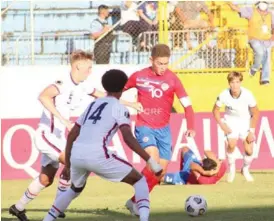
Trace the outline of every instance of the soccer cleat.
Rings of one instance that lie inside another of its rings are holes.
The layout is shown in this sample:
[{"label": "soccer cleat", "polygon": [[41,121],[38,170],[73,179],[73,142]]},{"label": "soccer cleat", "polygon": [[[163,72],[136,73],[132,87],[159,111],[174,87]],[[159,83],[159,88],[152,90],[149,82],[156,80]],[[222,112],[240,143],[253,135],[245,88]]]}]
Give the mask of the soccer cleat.
[{"label": "soccer cleat", "polygon": [[139,216],[139,213],[135,203],[130,199],[126,202],[125,207],[130,211],[131,215],[135,216]]},{"label": "soccer cleat", "polygon": [[26,215],[25,212],[26,214],[26,210],[20,211],[14,206],[16,205],[12,205],[9,209],[9,214],[10,214],[17,217],[20,221],[29,221],[29,220]]},{"label": "soccer cleat", "polygon": [[254,179],[250,173],[248,169],[248,168],[243,167],[241,171],[242,174],[245,178],[247,182],[253,182],[254,180]]},{"label": "soccer cleat", "polygon": [[58,217],[59,218],[65,218],[66,216],[64,212],[61,212]]},{"label": "soccer cleat", "polygon": [[235,171],[230,171],[227,176],[227,181],[228,183],[232,183],[234,181],[235,177]]}]

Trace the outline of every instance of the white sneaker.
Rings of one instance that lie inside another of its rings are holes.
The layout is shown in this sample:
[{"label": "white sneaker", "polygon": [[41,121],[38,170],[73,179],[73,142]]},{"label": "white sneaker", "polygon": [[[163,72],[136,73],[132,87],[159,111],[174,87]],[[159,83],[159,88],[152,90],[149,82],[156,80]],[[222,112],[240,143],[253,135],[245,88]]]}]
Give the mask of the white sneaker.
[{"label": "white sneaker", "polygon": [[130,211],[131,215],[135,216],[139,216],[139,213],[136,203],[135,203],[130,199],[126,202],[125,207]]},{"label": "white sneaker", "polygon": [[241,171],[242,174],[245,178],[247,182],[253,182],[254,180],[253,176],[251,175],[248,169],[249,168],[243,167]]},{"label": "white sneaker", "polygon": [[234,181],[235,177],[236,171],[230,171],[227,176],[227,181],[228,183],[232,183]]}]

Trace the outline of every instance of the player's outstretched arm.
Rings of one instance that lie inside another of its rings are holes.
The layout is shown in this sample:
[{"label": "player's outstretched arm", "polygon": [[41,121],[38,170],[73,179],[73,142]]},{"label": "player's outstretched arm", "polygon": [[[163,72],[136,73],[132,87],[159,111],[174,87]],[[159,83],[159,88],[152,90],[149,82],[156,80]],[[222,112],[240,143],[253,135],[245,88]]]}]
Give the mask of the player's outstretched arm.
[{"label": "player's outstretched arm", "polygon": [[68,120],[64,118],[63,117],[58,111],[54,103],[54,98],[60,93],[58,88],[54,85],[49,85],[51,86],[46,87],[40,94],[38,99],[47,110],[61,121],[68,129],[69,131],[72,127],[72,123]]},{"label": "player's outstretched arm", "polygon": [[67,169],[70,169],[70,160],[71,152],[73,144],[73,143],[79,135],[80,131],[80,126],[76,123],[68,134],[66,146],[65,151],[65,165]]},{"label": "player's outstretched arm", "polygon": [[[138,111],[142,112],[143,110],[143,108],[141,104],[137,102],[131,102],[120,99],[120,103],[128,107],[130,107]],[[105,95],[107,94],[103,92],[96,89],[97,90],[93,90],[95,91],[91,94],[90,95],[96,98],[99,98],[107,96]]]},{"label": "player's outstretched arm", "polygon": [[123,138],[125,142],[129,147],[132,150],[136,153],[149,164],[151,168],[155,173],[156,175],[160,175],[162,172],[162,167],[151,157],[149,155],[146,151],[143,150],[137,141],[132,134],[130,126],[126,125],[122,125],[120,128]]},{"label": "player's outstretched arm", "polygon": [[194,127],[194,112],[192,107],[191,100],[182,84],[180,80],[176,77],[175,93],[184,109],[185,113],[185,117],[187,122],[187,130],[186,135],[190,137],[194,137],[195,136]]},{"label": "player's outstretched arm", "polygon": [[219,106],[215,104],[213,108],[213,111],[212,112],[215,119],[217,123],[224,132],[225,134],[226,135],[232,132],[230,128],[223,122],[222,121],[221,119],[220,108]]}]

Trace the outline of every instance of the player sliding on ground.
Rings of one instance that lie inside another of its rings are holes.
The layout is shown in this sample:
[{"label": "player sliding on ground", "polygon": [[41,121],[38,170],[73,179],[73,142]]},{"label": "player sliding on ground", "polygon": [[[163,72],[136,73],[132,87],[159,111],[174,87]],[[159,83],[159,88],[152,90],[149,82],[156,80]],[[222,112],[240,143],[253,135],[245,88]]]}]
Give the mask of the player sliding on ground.
[{"label": "player sliding on ground", "polygon": [[[169,47],[163,44],[158,44],[153,47],[151,54],[151,60],[152,66],[136,72],[132,75],[130,77],[125,87],[125,91],[131,88],[136,88],[138,92],[138,101],[143,105],[143,112],[138,113],[136,122],[135,135],[140,144],[151,157],[162,165],[163,169],[162,177],[166,172],[168,164],[171,158],[172,148],[172,144],[171,133],[169,124],[170,116],[174,98],[174,94],[178,97],[185,110],[185,114],[187,122],[187,129],[186,136],[194,136],[194,115],[190,100],[182,84],[176,75],[168,69],[169,60],[171,55]],[[143,169],[142,173],[146,178],[150,192],[160,181],[160,179],[154,175],[149,166],[148,166]],[[126,202],[126,206],[132,214],[138,215],[136,208],[136,200],[134,196]]]},{"label": "player sliding on ground", "polygon": [[[243,142],[245,152],[244,157],[244,164],[242,169],[242,173],[247,181],[253,181],[253,178],[249,172],[249,168],[253,159],[252,155],[253,153],[253,146],[255,139],[255,129],[258,119],[259,115],[259,111],[257,106],[256,101],[251,91],[250,91],[240,86],[243,79],[243,74],[236,72],[231,72],[227,77],[229,88],[224,90],[218,97],[213,109],[213,113],[216,120],[219,125],[224,132],[226,136],[227,140],[226,144],[227,146],[227,154],[229,166],[229,173],[227,179],[228,182],[233,182],[236,173],[235,160],[236,160],[234,152],[239,137]],[[220,109],[223,105],[225,108],[224,121],[221,120]]]},{"label": "player sliding on ground", "polygon": [[[91,87],[86,88],[84,81],[87,79],[91,72],[92,64],[92,55],[83,51],[74,51],[71,56],[71,73],[64,73],[63,77],[47,87],[42,91],[39,97],[40,102],[43,104],[44,108],[40,122],[34,138],[34,141],[37,148],[42,154],[41,163],[42,168],[40,174],[32,181],[23,195],[17,203],[9,208],[9,213],[15,216],[22,221],[27,221],[26,211],[25,209],[26,205],[34,199],[44,189],[52,184],[60,163],[64,164],[64,155],[63,151],[65,147],[66,141],[65,135],[66,129],[71,130],[73,123],[69,120],[71,111],[79,106],[81,101],[84,96],[91,95],[95,97],[103,97],[105,94]],[[70,187],[70,181],[65,170],[61,174],[58,185],[57,196],[65,191]],[[122,101],[120,102],[131,107],[138,109],[138,104]],[[65,214],[60,214],[60,217],[64,218]]]},{"label": "player sliding on ground", "polygon": [[143,159],[146,161],[152,170],[153,174],[161,174],[162,170],[161,166],[143,150],[131,132],[130,121],[130,116],[128,111],[123,105],[119,103],[119,99],[122,93],[124,87],[128,79],[124,72],[117,70],[110,70],[103,75],[102,80],[102,84],[107,93],[106,97],[98,99],[89,105],[85,112],[80,116],[75,125],[69,133],[65,152],[66,154],[66,168],[71,174],[71,180],[72,184],[71,188],[57,198],[43,221],[51,221],[55,219],[68,207],[72,200],[78,196],[85,187],[88,176],[92,172],[101,177],[114,182],[124,182],[133,186],[135,190],[136,201],[140,217],[140,221],[149,221],[149,189],[145,178],[127,162],[107,150],[107,146],[119,128],[126,144]]},{"label": "player sliding on ground", "polygon": [[193,184],[216,184],[224,175],[226,171],[226,166],[224,162],[217,159],[215,155],[212,151],[205,151],[205,157],[202,161],[198,160],[197,156],[193,152],[192,150],[187,147],[183,147],[181,153],[181,162],[180,167],[181,165],[180,171],[176,173],[168,173],[162,178],[163,183],[168,184],[176,185]]}]

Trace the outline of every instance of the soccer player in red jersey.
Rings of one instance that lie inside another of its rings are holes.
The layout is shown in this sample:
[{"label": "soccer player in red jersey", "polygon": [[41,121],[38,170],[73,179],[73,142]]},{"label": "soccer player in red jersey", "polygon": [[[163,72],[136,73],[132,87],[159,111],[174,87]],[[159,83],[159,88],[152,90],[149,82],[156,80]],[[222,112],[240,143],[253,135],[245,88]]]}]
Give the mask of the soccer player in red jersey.
[{"label": "soccer player in red jersey", "polygon": [[[143,111],[137,114],[137,118],[135,131],[135,135],[139,143],[156,161],[160,163],[163,169],[162,177],[166,172],[168,164],[171,158],[172,150],[172,144],[171,133],[169,123],[174,97],[176,95],[184,108],[187,122],[187,129],[186,136],[194,136],[194,113],[192,108],[190,99],[187,94],[182,84],[174,72],[168,69],[169,62],[171,54],[169,47],[164,44],[158,44],[153,47],[150,60],[152,65],[131,75],[125,87],[125,90],[136,88],[138,92],[138,102],[143,106]],[[161,177],[156,177],[149,167],[147,165],[142,172],[146,178],[150,192],[160,181]],[[127,201],[126,206],[132,214],[138,215],[136,208],[139,202],[135,202],[135,197],[131,197],[133,198]]]},{"label": "soccer player in red jersey", "polygon": [[226,163],[217,159],[215,155],[212,151],[205,151],[205,157],[201,162],[195,155],[192,150],[187,147],[183,147],[181,154],[181,167],[179,172],[173,173],[168,173],[163,177],[162,181],[166,184],[178,185],[193,184],[216,184],[224,175],[226,171]]}]

